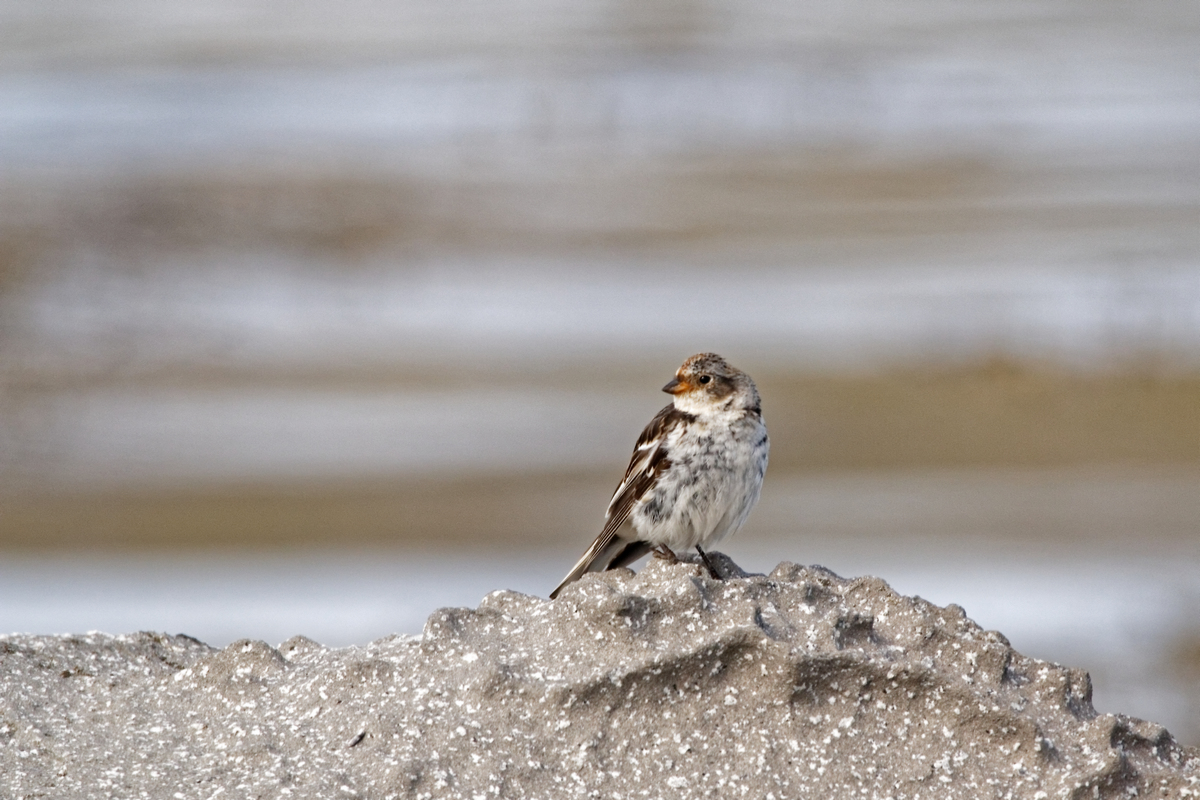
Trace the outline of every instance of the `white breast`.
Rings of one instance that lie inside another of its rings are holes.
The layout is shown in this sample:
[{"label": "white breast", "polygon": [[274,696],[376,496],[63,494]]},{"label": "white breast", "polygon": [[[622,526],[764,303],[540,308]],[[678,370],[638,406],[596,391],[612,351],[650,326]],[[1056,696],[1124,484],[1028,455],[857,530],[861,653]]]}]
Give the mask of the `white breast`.
[{"label": "white breast", "polygon": [[695,546],[712,547],[741,527],[758,498],[768,459],[769,443],[760,417],[739,412],[695,421],[666,442],[671,466],[657,484],[633,510],[631,521],[640,539],[655,544],[663,544],[679,552]]}]

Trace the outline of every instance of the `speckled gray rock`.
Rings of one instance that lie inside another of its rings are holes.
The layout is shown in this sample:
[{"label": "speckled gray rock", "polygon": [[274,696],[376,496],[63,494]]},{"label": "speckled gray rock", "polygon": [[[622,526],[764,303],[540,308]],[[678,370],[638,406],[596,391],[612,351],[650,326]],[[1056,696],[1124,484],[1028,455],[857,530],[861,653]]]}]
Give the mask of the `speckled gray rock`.
[{"label": "speckled gray rock", "polygon": [[770,575],[711,581],[695,566],[652,561],[638,576],[624,570],[585,577],[554,602],[507,592],[492,593],[475,609],[442,609],[432,615],[421,638],[387,638],[361,648],[327,649],[300,636],[276,648],[247,640],[218,651],[192,639],[157,635],[0,638],[0,797],[566,798],[1057,798],[1200,797],[1200,753],[1180,748],[1161,726],[1093,711],[1087,674],[1018,655],[1000,634],[981,630],[959,610],[897,595],[879,578],[844,580],[824,570],[783,564]]}]

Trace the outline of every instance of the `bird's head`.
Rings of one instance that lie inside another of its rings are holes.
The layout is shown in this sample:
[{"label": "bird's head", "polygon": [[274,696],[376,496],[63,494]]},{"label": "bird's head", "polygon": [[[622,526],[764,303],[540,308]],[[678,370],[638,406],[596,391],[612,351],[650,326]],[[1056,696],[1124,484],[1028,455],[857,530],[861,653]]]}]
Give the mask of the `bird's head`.
[{"label": "bird's head", "polygon": [[663,391],[673,395],[675,408],[694,414],[702,414],[709,412],[735,410],[758,410],[760,406],[759,396],[753,380],[745,373],[729,364],[719,355],[712,353],[700,353],[687,358],[676,373],[675,378],[663,387]]}]

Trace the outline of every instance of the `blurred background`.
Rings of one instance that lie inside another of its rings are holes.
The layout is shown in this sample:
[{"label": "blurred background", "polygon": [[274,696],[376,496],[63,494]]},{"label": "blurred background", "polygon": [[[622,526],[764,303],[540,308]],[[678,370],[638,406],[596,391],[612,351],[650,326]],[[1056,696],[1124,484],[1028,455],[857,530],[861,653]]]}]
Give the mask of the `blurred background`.
[{"label": "blurred background", "polygon": [[246,636],[277,643],[298,632],[339,647],[419,628],[437,605],[473,605],[495,588],[546,595],[594,535],[638,432],[668,398],[658,391],[686,355],[714,349],[757,379],[774,445],[762,502],[744,530],[722,548],[747,567],[767,571],[781,560],[822,564],[843,575],[879,574],[901,592],[959,605],[1026,653],[1091,671],[1097,708],[1160,720],[1187,744],[1200,743],[1200,7],[1190,0],[759,2],[755,0],[346,0],[342,2],[9,0],[0,6],[0,632],[181,631],[218,645]]}]

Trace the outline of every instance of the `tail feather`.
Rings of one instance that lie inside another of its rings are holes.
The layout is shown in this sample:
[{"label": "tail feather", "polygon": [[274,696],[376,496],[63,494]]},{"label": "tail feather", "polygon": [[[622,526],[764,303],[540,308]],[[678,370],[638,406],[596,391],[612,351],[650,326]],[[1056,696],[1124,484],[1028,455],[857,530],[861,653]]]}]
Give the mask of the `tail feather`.
[{"label": "tail feather", "polygon": [[627,566],[640,558],[650,551],[651,547],[645,542],[625,540],[613,537],[605,543],[602,536],[592,544],[558,586],[548,596],[554,600],[565,586],[577,580],[588,572],[597,572]]},{"label": "tail feather", "polygon": [[627,566],[635,562],[647,554],[653,549],[651,545],[645,542],[637,541],[627,542],[625,547],[612,558],[608,564],[607,569],[615,569]]}]

